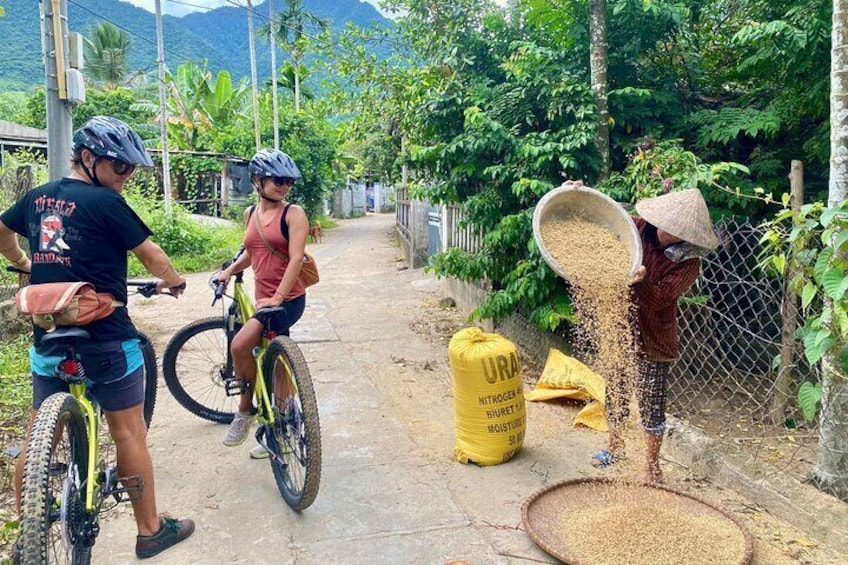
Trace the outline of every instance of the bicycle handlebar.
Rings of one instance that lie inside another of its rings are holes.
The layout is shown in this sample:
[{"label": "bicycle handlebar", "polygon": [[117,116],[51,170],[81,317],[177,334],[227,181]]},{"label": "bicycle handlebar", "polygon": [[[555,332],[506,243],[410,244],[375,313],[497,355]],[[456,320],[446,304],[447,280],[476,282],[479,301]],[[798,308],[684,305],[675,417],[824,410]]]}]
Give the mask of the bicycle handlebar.
[{"label": "bicycle handlebar", "polygon": [[[157,285],[157,281],[127,281],[127,287],[135,287],[138,289],[138,293],[147,298],[153,297],[156,293]],[[31,275],[31,273],[10,265],[6,266],[6,271],[24,275]],[[185,290],[187,283],[183,283],[176,287],[171,287],[174,289]],[[173,295],[170,291],[167,295]]]},{"label": "bicycle handlebar", "polygon": [[[217,273],[209,280],[210,287],[214,289],[214,298],[211,306],[213,306],[224,296],[227,284],[227,281],[221,281],[217,279]],[[222,270],[227,268],[238,260],[245,250],[244,246],[241,246],[235,254],[233,258],[223,263]]]},{"label": "bicycle handlebar", "polygon": [[[156,290],[158,285],[157,281],[127,281],[127,287],[138,287],[138,293],[147,298],[149,298],[156,294]],[[169,291],[174,290],[185,290],[186,286],[185,282],[180,285],[173,287],[169,287]],[[173,292],[168,292],[163,294],[174,296]]]}]

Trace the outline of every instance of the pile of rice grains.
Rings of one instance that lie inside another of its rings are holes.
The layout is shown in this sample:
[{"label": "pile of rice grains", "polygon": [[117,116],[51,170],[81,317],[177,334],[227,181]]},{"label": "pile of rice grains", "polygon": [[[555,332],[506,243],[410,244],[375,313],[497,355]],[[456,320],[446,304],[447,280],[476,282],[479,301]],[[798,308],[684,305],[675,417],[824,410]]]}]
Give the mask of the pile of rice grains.
[{"label": "pile of rice grains", "polygon": [[[588,501],[579,511],[568,515],[561,527],[565,528],[569,551],[581,556],[581,562],[596,564],[725,564],[742,562],[745,549],[744,537],[733,522],[723,518],[718,512],[700,513],[692,511],[692,500],[648,487],[618,491],[604,483],[597,485],[598,500]],[[637,371],[636,336],[631,322],[633,314],[629,288],[631,261],[628,251],[616,235],[604,227],[576,216],[559,217],[553,216],[541,226],[541,235],[547,250],[561,266],[571,286],[573,304],[580,319],[576,347],[595,370],[607,380],[607,388],[622,391],[632,400]],[[631,447],[629,461],[642,460]],[[638,418],[638,409],[629,412]],[[657,493],[668,494],[658,499]]]}]

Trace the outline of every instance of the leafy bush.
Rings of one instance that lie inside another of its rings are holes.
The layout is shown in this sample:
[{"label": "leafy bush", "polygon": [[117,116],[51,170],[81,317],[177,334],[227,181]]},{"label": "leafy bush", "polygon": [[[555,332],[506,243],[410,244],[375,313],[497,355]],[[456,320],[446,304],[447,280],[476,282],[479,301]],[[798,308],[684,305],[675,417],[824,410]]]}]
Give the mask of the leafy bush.
[{"label": "leafy bush", "polygon": [[[225,260],[230,258],[241,243],[243,231],[239,223],[233,226],[213,226],[200,223],[178,205],[174,205],[170,216],[165,210],[163,201],[147,197],[142,184],[135,184],[131,181],[123,193],[131,206],[154,233],[152,239],[168,254],[178,272],[195,272],[215,268]],[[135,257],[131,255],[130,268],[130,276],[148,276],[149,274]]]}]

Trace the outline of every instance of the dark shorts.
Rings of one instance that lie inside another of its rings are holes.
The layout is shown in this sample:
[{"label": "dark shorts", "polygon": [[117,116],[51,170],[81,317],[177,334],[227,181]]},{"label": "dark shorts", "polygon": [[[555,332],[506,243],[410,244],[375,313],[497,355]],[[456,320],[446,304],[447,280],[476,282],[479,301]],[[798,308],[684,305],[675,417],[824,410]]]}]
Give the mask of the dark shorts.
[{"label": "dark shorts", "polygon": [[273,316],[270,320],[270,330],[277,335],[289,336],[291,327],[301,318],[305,309],[306,297],[307,296],[303,295],[290,301],[286,301],[281,305],[285,307],[285,312],[279,313]]},{"label": "dark shorts", "polygon": [[[133,339],[124,341],[90,342],[80,346],[78,353],[85,370],[89,391],[104,411],[117,411],[127,409],[142,403],[144,398],[144,366],[139,340]],[[33,409],[38,409],[47,397],[55,393],[69,391],[69,384],[55,375],[55,367],[62,358],[63,348],[38,347],[30,350],[33,392]]]}]

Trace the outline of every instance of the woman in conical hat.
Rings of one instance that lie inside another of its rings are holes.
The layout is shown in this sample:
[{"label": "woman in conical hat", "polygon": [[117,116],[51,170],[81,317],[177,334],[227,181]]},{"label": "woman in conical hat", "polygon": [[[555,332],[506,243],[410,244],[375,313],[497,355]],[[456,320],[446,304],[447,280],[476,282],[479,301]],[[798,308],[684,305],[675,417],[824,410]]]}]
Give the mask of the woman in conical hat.
[{"label": "woman in conical hat", "polygon": [[[639,353],[636,392],[639,402],[640,418],[646,441],[646,481],[662,482],[662,473],[659,463],[659,454],[666,425],[665,409],[667,378],[671,364],[680,355],[677,328],[677,301],[695,281],[700,271],[699,256],[718,247],[720,242],[714,233],[706,203],[698,189],[688,189],[638,201],[635,206],[638,216],[634,219],[641,237],[643,249],[643,264],[636,272],[631,282],[637,314]],[[607,447],[592,457],[592,465],[599,468],[610,466],[624,456],[624,443],[621,430],[629,415],[629,389],[626,376],[611,375],[607,387],[606,411],[610,429]]]}]

